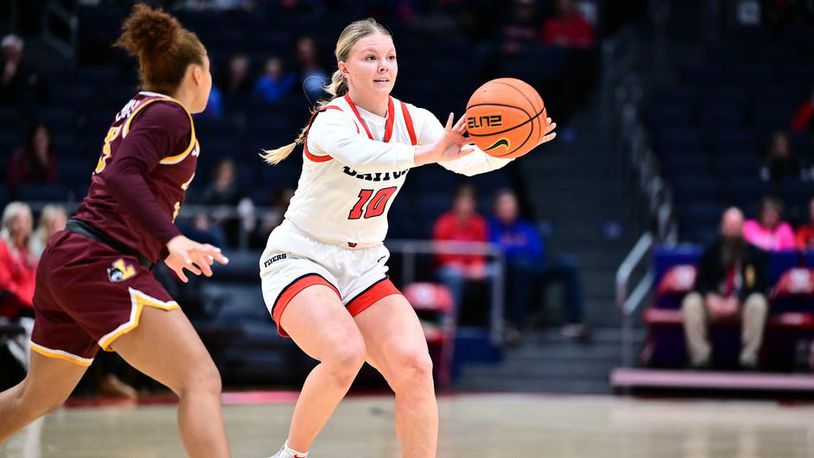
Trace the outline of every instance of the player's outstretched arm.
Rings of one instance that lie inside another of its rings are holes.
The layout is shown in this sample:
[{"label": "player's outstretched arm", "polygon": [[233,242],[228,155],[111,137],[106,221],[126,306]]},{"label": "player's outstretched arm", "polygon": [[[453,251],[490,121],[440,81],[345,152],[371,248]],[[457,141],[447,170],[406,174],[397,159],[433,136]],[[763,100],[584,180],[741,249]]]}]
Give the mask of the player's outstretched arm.
[{"label": "player's outstretched arm", "polygon": [[[469,154],[462,156],[460,159],[439,164],[451,171],[468,176],[476,175],[493,171],[501,168],[505,166],[516,158],[504,158],[494,157],[484,152],[474,144],[467,144],[462,149]],[[558,125],[548,118],[548,125],[546,126],[544,134],[537,146],[550,141],[556,137],[554,130]]]}]

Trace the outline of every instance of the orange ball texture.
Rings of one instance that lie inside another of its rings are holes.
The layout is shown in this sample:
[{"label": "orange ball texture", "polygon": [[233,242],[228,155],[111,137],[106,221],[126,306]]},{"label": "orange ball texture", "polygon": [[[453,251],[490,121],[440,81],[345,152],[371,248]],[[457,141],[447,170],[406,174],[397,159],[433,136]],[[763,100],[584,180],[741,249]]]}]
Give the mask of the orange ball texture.
[{"label": "orange ball texture", "polygon": [[512,158],[524,155],[537,146],[543,136],[548,123],[545,105],[540,95],[533,87],[521,80],[513,78],[500,78],[489,81],[477,89],[468,101],[466,114],[467,130],[470,138],[478,147],[491,156],[505,158]]}]

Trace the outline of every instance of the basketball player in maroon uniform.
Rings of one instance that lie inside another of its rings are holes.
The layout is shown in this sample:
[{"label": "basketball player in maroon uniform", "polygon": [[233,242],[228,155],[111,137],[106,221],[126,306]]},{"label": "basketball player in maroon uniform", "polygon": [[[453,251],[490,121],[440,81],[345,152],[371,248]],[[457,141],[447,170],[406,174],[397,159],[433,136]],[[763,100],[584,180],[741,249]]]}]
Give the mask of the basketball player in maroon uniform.
[{"label": "basketball player in maroon uniform", "polygon": [[188,319],[150,272],[154,264],[161,259],[184,281],[188,281],[184,271],[210,276],[213,262],[228,263],[218,248],[197,243],[183,236],[173,223],[195,173],[199,147],[191,114],[204,111],[212,84],[206,50],[194,34],[182,28],[175,18],[163,12],[138,4],[125,22],[117,45],[138,57],[143,89],[118,112],[105,138],[87,196],[65,230],[51,238],[38,266],[34,303],[36,314],[29,374],[22,383],[0,394],[0,443],[32,421],[64,403],[92,361],[99,348],[119,353],[129,364],[170,388],[180,397],[178,421],[182,440],[190,456],[229,456],[223,423],[220,402],[221,383],[218,371]]}]

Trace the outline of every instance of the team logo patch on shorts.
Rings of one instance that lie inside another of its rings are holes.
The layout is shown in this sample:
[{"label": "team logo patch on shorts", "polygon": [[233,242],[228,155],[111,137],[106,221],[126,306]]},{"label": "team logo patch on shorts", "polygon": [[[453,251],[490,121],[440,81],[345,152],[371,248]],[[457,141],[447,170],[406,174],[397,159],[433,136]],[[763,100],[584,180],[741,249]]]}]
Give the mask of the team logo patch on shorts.
[{"label": "team logo patch on shorts", "polygon": [[271,264],[280,260],[283,260],[287,258],[287,255],[285,253],[281,254],[275,255],[263,261],[263,265],[265,269],[266,268],[270,266]]},{"label": "team logo patch on shorts", "polygon": [[116,283],[124,281],[135,276],[136,272],[132,265],[125,264],[124,260],[120,258],[112,264],[112,266],[107,269],[108,277],[111,282]]}]

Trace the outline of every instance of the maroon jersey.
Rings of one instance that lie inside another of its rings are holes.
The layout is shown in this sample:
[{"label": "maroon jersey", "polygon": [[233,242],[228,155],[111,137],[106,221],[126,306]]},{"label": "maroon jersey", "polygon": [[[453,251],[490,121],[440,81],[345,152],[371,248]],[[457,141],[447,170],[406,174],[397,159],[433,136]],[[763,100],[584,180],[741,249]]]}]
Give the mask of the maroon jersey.
[{"label": "maroon jersey", "polygon": [[172,224],[185,198],[185,192],[194,178],[199,148],[191,115],[179,102],[167,96],[149,92],[140,92],[124,106],[116,116],[106,136],[100,157],[93,175],[89,191],[73,218],[95,227],[116,241],[124,244],[152,262],[156,262],[166,254],[164,248],[167,242],[181,232]]}]

